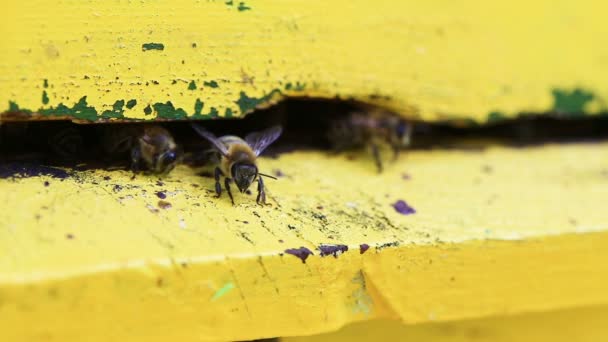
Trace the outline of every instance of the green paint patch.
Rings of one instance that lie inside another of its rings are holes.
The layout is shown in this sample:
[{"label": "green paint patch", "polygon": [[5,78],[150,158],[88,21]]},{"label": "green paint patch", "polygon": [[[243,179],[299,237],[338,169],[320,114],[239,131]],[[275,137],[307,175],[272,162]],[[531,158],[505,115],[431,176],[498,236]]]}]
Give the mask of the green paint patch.
[{"label": "green paint patch", "polygon": [[195,81],[194,80],[190,82],[188,86],[188,90],[196,90],[197,88]]},{"label": "green paint patch", "polygon": [[160,43],[144,43],[146,44],[142,44],[142,51],[155,50],[164,50],[164,44]]},{"label": "green paint patch", "polygon": [[25,109],[20,108],[16,102],[10,101],[9,102],[9,107],[8,112],[16,112],[30,114],[33,112],[31,110]]},{"label": "green paint patch", "polygon": [[578,88],[571,91],[555,89],[552,92],[554,99],[553,111],[559,114],[565,114],[571,116],[580,116],[584,115],[585,109],[585,105],[595,98],[594,94],[585,90]]},{"label": "green paint patch", "polygon": [[503,121],[509,118],[503,113],[499,111],[494,111],[489,113],[487,119],[488,123],[493,123]]},{"label": "green paint patch", "polygon": [[152,109],[150,105],[148,104],[144,109],[144,111],[143,109],[145,115],[150,115],[152,113]]},{"label": "green paint patch", "polygon": [[306,85],[305,83],[296,82],[296,84],[294,88],[295,91],[303,91],[305,89]]},{"label": "green paint patch", "polygon": [[228,293],[235,288],[235,286],[232,282],[228,282],[214,293],[211,299],[211,301],[215,301],[219,299]]},{"label": "green paint patch", "polygon": [[134,99],[129,100],[126,104],[126,106],[128,109],[132,109],[137,103],[138,102]]},{"label": "green paint patch", "polygon": [[47,104],[49,103],[49,99],[48,95],[46,91],[43,91],[42,94],[42,103],[46,105]]},{"label": "green paint patch", "polygon": [[28,114],[32,114],[32,111],[28,109],[22,108],[20,108],[18,104],[16,102],[10,101],[9,102],[9,112],[16,112]]},{"label": "green paint patch", "polygon": [[194,112],[194,116],[202,116],[202,110],[204,106],[204,102],[197,98],[195,102],[194,108],[195,114]]},{"label": "green paint patch", "polygon": [[101,113],[101,118],[108,119],[112,118],[113,119],[119,119],[124,118],[124,110],[123,108],[125,104],[125,100],[117,100],[113,105],[111,110],[106,110]]},{"label": "green paint patch", "polygon": [[241,114],[245,114],[249,112],[254,110],[258,106],[268,102],[274,97],[282,94],[281,89],[274,89],[269,93],[259,98],[255,98],[247,96],[245,92],[241,90],[239,99],[235,102],[239,107]]},{"label": "green paint patch", "polygon": [[217,88],[219,87],[218,83],[214,80],[210,81],[206,81],[204,82],[204,86],[206,86],[212,88]]},{"label": "green paint patch", "polygon": [[227,118],[232,118],[233,116],[233,112],[231,108],[226,108],[225,113],[225,115],[223,115]]},{"label": "green paint patch", "polygon": [[9,101],[9,112],[19,112],[19,107],[15,102],[11,101]]},{"label": "green paint patch", "polygon": [[87,104],[87,96],[83,96],[72,108],[68,107],[62,103],[59,103],[56,107],[52,107],[47,109],[40,109],[38,112],[43,115],[50,116],[70,116],[82,120],[94,121],[98,118],[97,116],[97,112],[95,108]]},{"label": "green paint patch", "polygon": [[43,83],[43,87],[46,88],[48,88],[48,80],[46,79],[44,79]]},{"label": "green paint patch", "polygon": [[187,113],[181,108],[175,108],[171,101],[167,101],[166,103],[156,103],[152,106],[156,112],[158,117],[166,119],[184,119],[187,117]]},{"label": "green paint patch", "polygon": [[232,6],[234,4],[233,0],[228,0],[230,1],[226,1],[225,4],[229,6]]},{"label": "green paint patch", "polygon": [[292,90],[297,91],[302,91],[306,88],[306,84],[304,83],[296,82],[295,84],[291,82],[289,82],[285,84],[284,88],[288,91]]},{"label": "green paint patch", "polygon": [[239,4],[237,8],[239,12],[251,10],[251,7],[247,6],[244,2],[239,2]]},{"label": "green paint patch", "polygon": [[204,106],[204,102],[199,99],[196,99],[194,107],[194,114],[190,117],[188,118],[193,119],[211,119],[218,118],[219,116],[219,112],[215,107],[211,107],[208,113],[202,113],[202,111]]}]

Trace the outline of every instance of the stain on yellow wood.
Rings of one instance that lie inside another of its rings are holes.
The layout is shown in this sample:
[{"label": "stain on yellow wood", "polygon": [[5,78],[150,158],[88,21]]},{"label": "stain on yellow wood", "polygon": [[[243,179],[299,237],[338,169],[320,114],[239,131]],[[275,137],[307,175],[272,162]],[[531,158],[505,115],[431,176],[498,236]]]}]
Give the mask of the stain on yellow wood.
[{"label": "stain on yellow wood", "polygon": [[604,340],[608,334],[606,323],[608,319],[608,306],[581,308],[545,313],[540,313],[462,321],[446,323],[435,323],[415,325],[404,325],[394,321],[376,321],[354,324],[334,333],[324,334],[315,336],[284,338],[284,342],[354,342],[375,340],[382,341],[418,341],[441,342],[485,341],[502,342],[519,341],[528,342],[546,341],[555,342],[565,342],[578,341],[592,342]]},{"label": "stain on yellow wood", "polygon": [[595,113],[608,110],[608,45],[601,42],[608,34],[604,14],[608,9],[606,4],[594,0],[572,1],[491,1],[469,0],[462,2],[381,0],[294,1],[254,0],[245,2],[180,0],[139,2],[8,0],[3,5],[4,18],[0,26],[2,57],[0,61],[0,112],[26,110],[42,113],[47,118],[62,115],[85,121],[98,119],[209,118],[217,116],[240,116],[259,105],[266,105],[288,95],[351,98],[387,106],[408,116],[426,120],[468,119],[480,122],[514,116],[522,112]]},{"label": "stain on yellow wood", "polygon": [[[328,155],[318,152],[300,152],[281,155],[278,159],[261,158],[260,166],[265,173],[280,169],[286,176],[268,183],[269,207],[256,206],[255,195],[236,195],[234,208],[226,197],[214,199],[212,179],[197,176],[195,171],[181,165],[166,179],[142,176],[131,181],[128,171],[80,171],[63,180],[46,176],[0,180],[0,258],[0,320],[6,328],[0,329],[0,339],[13,341],[52,338],[60,340],[107,340],[108,336],[123,340],[238,340],[275,336],[311,335],[335,330],[351,322],[390,317],[408,323],[455,320],[608,304],[608,215],[602,208],[608,190],[606,143],[598,144],[555,145],[518,149],[491,147],[481,151],[413,151],[378,176],[368,155],[360,154],[353,161],[342,155]],[[320,255],[320,244],[343,244],[350,249],[337,257]],[[399,215],[391,205],[403,199],[417,211],[412,215]],[[285,250],[306,247],[314,253],[305,263]],[[159,209],[157,192],[164,191],[171,208]],[[371,248],[361,255],[360,244],[368,244]]]}]

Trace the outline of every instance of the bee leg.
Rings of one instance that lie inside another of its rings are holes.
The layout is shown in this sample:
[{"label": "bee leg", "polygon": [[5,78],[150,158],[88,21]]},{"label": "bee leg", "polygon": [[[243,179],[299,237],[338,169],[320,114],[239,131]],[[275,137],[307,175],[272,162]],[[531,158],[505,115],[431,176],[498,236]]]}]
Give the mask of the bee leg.
[{"label": "bee leg", "polygon": [[224,175],[220,168],[216,166],[214,174],[215,180],[215,191],[218,198],[219,198],[221,194],[221,190],[220,177]]},{"label": "bee leg", "polygon": [[264,184],[261,176],[259,176],[258,179],[258,194],[256,199],[256,203],[264,205],[266,202],[266,197],[265,193]]},{"label": "bee leg", "polygon": [[382,160],[381,162],[380,155],[378,145],[374,143],[372,143],[371,146],[372,154],[374,159],[379,173],[383,171]]},{"label": "bee leg", "polygon": [[134,147],[131,151],[131,161],[130,168],[133,172],[133,179],[140,170],[139,169],[139,165],[141,157],[141,152],[139,148],[138,147]]},{"label": "bee leg", "polygon": [[395,160],[396,162],[398,158],[400,153],[400,148],[397,144],[391,146],[393,151],[393,163]]},{"label": "bee leg", "polygon": [[234,202],[232,194],[230,188],[230,184],[232,180],[230,178],[226,177],[224,182],[225,188],[230,198],[233,205],[234,205]]}]

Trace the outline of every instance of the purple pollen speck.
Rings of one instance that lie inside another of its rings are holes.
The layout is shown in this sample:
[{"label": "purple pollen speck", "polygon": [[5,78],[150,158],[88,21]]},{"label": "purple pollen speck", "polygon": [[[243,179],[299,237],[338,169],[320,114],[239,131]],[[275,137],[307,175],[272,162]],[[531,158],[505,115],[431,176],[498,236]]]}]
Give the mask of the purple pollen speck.
[{"label": "purple pollen speck", "polygon": [[401,200],[399,200],[392,205],[396,211],[403,215],[408,215],[416,213],[415,209],[408,205],[405,201]]},{"label": "purple pollen speck", "polygon": [[299,248],[287,249],[286,248],[285,253],[293,255],[297,257],[298,257],[304,264],[309,255],[313,255],[312,251],[305,247],[301,247]]},{"label": "purple pollen speck", "polygon": [[161,199],[165,199],[166,197],[166,196],[165,192],[161,191],[157,191],[159,192],[156,192],[156,196]]},{"label": "purple pollen speck", "polygon": [[364,254],[369,248],[370,246],[367,244],[361,244],[360,247],[360,254]]}]

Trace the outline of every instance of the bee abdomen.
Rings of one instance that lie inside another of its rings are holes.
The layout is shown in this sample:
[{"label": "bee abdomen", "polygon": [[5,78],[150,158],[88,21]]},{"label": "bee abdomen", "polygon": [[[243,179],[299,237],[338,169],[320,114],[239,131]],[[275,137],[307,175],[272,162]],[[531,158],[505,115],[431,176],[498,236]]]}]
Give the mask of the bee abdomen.
[{"label": "bee abdomen", "polygon": [[354,124],[350,119],[341,119],[339,120],[335,120],[331,122],[328,133],[328,139],[333,148],[337,150],[349,149],[363,145],[365,142],[366,131],[359,125]]}]

